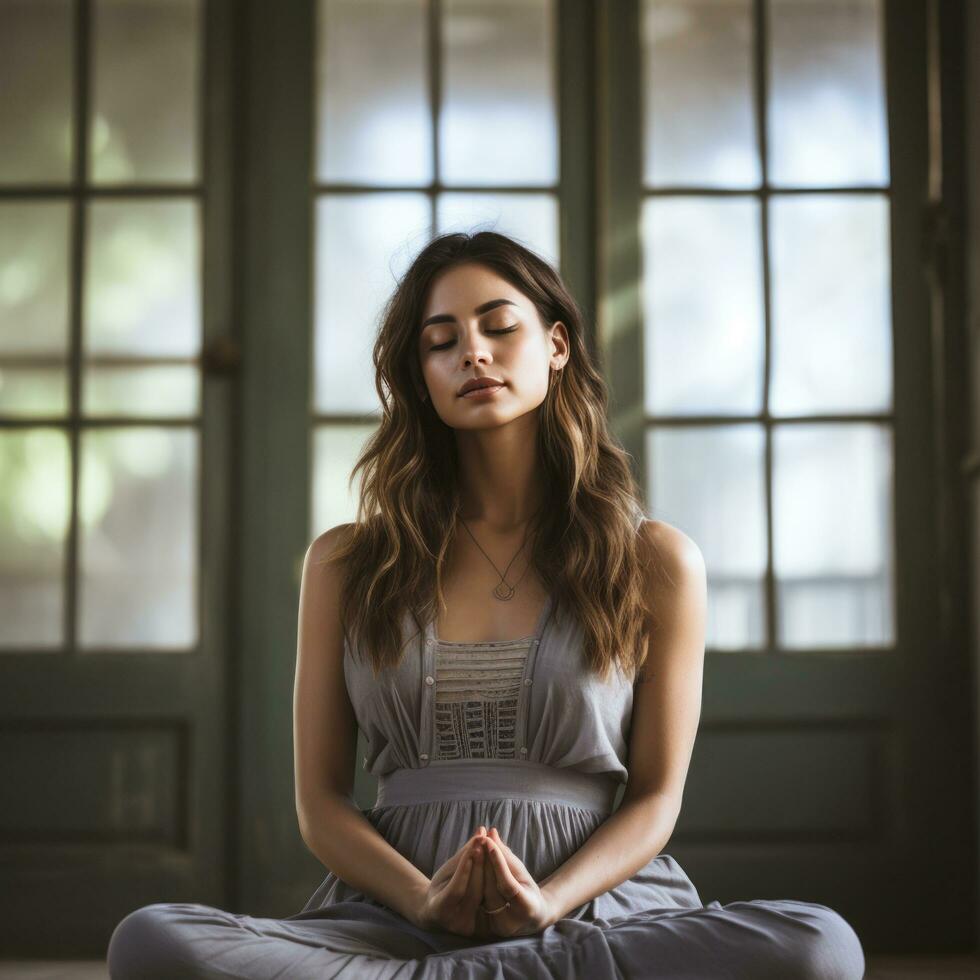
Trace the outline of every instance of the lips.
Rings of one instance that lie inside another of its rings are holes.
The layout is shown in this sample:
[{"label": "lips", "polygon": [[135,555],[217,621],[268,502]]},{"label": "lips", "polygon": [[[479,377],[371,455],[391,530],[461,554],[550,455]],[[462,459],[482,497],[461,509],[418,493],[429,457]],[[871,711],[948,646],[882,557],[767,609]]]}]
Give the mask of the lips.
[{"label": "lips", "polygon": [[499,379],[488,377],[471,378],[463,384],[457,393],[459,397],[474,389],[480,388],[501,386],[504,383]]}]

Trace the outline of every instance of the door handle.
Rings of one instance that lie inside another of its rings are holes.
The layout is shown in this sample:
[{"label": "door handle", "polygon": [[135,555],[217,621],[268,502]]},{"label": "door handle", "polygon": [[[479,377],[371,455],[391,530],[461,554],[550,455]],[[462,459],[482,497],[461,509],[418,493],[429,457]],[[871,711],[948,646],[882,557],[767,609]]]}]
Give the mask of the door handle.
[{"label": "door handle", "polygon": [[226,336],[221,336],[212,340],[203,347],[200,357],[200,364],[205,374],[222,376],[236,373],[241,363],[241,349],[236,340]]}]

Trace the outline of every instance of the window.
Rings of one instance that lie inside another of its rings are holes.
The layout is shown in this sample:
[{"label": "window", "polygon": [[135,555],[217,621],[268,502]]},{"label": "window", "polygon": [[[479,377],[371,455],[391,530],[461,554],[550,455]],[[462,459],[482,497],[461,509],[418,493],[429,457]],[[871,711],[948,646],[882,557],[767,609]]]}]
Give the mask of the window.
[{"label": "window", "polygon": [[558,203],[559,181],[555,9],[551,0],[450,0],[434,6],[421,0],[320,0],[317,9],[315,182],[314,419],[313,535],[354,517],[357,499],[347,491],[347,478],[380,413],[371,355],[382,305],[417,252],[435,234],[488,227],[519,239],[549,260],[558,264]]},{"label": "window", "polygon": [[701,546],[710,574],[708,644],[715,649],[877,647],[894,644],[892,345],[888,160],[880,6],[877,0],[773,0],[765,3],[646,0],[642,7],[643,181],[642,225],[646,452],[652,513],[689,533]]},{"label": "window", "polygon": [[0,50],[5,94],[0,109],[0,350],[0,644],[8,648],[55,649],[151,648],[186,650],[196,646],[199,634],[197,586],[202,310],[202,176],[198,97],[201,78],[201,8],[196,0],[159,3],[97,0],[79,9],[67,0],[6,0],[0,8]]}]

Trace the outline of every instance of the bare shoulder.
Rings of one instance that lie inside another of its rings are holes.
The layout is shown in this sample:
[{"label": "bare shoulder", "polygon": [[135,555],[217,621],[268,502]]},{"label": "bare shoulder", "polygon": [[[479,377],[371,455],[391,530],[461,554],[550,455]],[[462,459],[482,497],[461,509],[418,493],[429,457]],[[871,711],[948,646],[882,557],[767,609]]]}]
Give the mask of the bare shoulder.
[{"label": "bare shoulder", "polygon": [[346,544],[350,537],[356,524],[352,522],[337,525],[321,533],[315,537],[308,547],[306,555],[306,564],[323,565],[336,550]]},{"label": "bare shoulder", "polygon": [[704,581],[706,574],[704,558],[700,548],[694,540],[684,532],[665,521],[646,518],[640,524],[639,533],[645,544],[651,576],[658,581],[664,576],[671,584],[690,583],[698,584]]}]

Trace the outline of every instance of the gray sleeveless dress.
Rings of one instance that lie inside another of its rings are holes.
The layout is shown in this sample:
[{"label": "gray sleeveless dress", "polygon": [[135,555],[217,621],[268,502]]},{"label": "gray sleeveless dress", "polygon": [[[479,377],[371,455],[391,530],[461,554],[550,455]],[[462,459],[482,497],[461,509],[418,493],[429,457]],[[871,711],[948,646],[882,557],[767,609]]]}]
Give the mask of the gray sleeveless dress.
[{"label": "gray sleeveless dress", "polygon": [[[570,616],[559,617],[550,595],[530,637],[470,644],[439,640],[433,622],[413,637],[406,614],[406,648],[399,666],[375,679],[368,661],[346,646],[344,662],[347,690],[369,749],[362,763],[379,781],[376,805],[361,811],[387,842],[430,877],[481,825],[494,826],[539,883],[576,852],[612,812],[617,790],[628,778],[627,752],[634,687],[621,670],[603,684],[586,669],[580,629]],[[791,899],[702,903],[696,888],[674,858],[662,851],[628,880],[577,907],[552,926],[533,936],[488,940],[418,929],[397,913],[329,873],[301,911],[284,919],[257,918],[194,903],[157,903],[133,911],[117,925],[110,942],[108,960],[111,978],[241,977],[246,978],[621,978],[827,978],[859,980],[865,971],[862,944],[845,918],[823,905]]]}]

